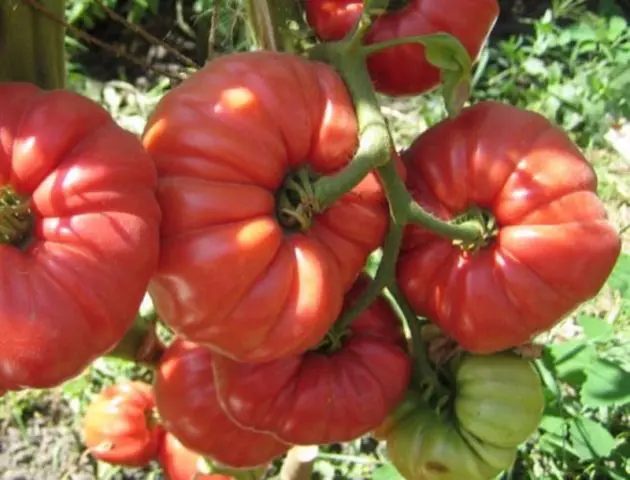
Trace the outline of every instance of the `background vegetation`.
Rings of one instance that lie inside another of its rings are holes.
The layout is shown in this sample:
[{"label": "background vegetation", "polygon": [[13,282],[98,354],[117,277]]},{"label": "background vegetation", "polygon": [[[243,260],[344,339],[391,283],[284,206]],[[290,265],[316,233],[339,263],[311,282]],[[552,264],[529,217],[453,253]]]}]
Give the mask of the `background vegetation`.
[{"label": "background vegetation", "polygon": [[[506,473],[503,479],[630,479],[630,258],[628,245],[630,218],[630,48],[630,0],[560,1],[502,0],[502,15],[476,69],[473,100],[495,99],[538,111],[565,128],[591,161],[600,176],[600,194],[606,202],[613,222],[624,235],[625,251],[603,292],[542,339],[548,346],[538,366],[546,384],[547,411],[537,435],[522,449],[515,470]],[[67,40],[70,87],[102,103],[124,127],[139,134],[156,100],[190,68],[216,55],[249,48],[241,2],[234,0],[68,0],[66,18],[69,25]],[[104,386],[124,377],[150,379],[150,373],[121,361],[99,360],[82,376],[55,390],[10,393],[0,400],[0,479],[92,479],[161,478],[157,465],[143,471],[116,468],[96,462],[85,453],[79,431],[80,417],[91,397]],[[383,455],[383,446],[367,436],[354,444],[325,446],[316,464],[318,479],[395,478]],[[391,121],[397,145],[402,148],[423,129],[445,117],[437,94],[402,101],[383,98],[383,109]],[[139,34],[138,25],[152,36]]]}]

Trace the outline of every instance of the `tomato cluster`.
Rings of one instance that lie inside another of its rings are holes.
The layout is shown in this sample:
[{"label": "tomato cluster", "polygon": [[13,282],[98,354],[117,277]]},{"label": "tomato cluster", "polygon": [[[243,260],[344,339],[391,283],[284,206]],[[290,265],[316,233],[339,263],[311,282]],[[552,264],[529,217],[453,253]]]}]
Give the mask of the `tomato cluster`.
[{"label": "tomato cluster", "polygon": [[[537,429],[544,406],[541,382],[531,362],[513,351],[553,326],[602,287],[620,252],[620,242],[596,193],[596,173],[566,134],[538,114],[494,101],[470,105],[418,135],[411,145],[397,153],[374,132],[383,120],[372,89],[395,95],[418,94],[436,86],[443,77],[425,47],[403,37],[449,32],[475,58],[499,13],[496,0],[452,2],[459,15],[448,15],[441,2],[414,0],[375,19],[362,41],[324,61],[293,54],[261,51],[224,55],[212,61],[163,96],[149,118],[141,140],[126,132],[97,104],[69,91],[46,92],[24,83],[0,84],[0,273],[0,391],[54,386],[78,374],[94,359],[129,344],[140,302],[148,291],[158,317],[174,336],[164,347],[152,337],[151,345],[164,351],[132,357],[154,363],[154,385],[134,381],[106,387],[90,404],[84,419],[84,442],[97,459],[137,467],[157,459],[169,479],[258,478],[267,465],[295,446],[348,442],[370,432],[386,442],[391,461],[407,479],[490,479],[512,464],[518,447]],[[320,39],[344,39],[363,14],[363,1],[307,1],[307,15]],[[450,345],[448,355],[431,357],[418,331],[421,323],[431,321]],[[389,48],[365,51],[364,76],[349,76],[337,59],[384,43]],[[382,261],[374,280],[364,272],[369,255],[382,247]],[[389,158],[379,163],[364,152],[379,148]]]}]

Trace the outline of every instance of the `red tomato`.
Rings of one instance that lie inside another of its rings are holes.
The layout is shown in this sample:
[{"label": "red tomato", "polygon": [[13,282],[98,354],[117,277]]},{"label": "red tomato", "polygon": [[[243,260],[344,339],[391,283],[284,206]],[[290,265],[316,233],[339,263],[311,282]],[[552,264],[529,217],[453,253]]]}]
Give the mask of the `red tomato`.
[{"label": "red tomato", "polygon": [[380,244],[387,228],[388,213],[380,187],[372,175],[316,218],[308,232],[285,230],[277,217],[276,195],[288,173],[305,165],[320,174],[334,173],[347,164],[357,146],[357,125],[352,103],[343,83],[331,67],[291,55],[272,52],[250,52],[217,58],[163,98],[148,122],[143,143],[154,158],[159,171],[159,200],[163,210],[161,262],[149,289],[161,318],[183,337],[238,360],[261,362],[299,353],[317,344],[338,316],[345,292],[362,269],[368,254]]},{"label": "red tomato", "polygon": [[200,345],[178,339],[167,350],[157,368],[154,386],[158,411],[166,430],[175,435],[183,445],[224,465],[235,468],[249,468],[265,464],[287,452],[288,446],[270,435],[241,428],[228,417],[219,404],[214,385],[213,365],[215,354]]},{"label": "red tomato", "polygon": [[142,467],[156,458],[162,434],[161,428],[153,418],[155,402],[151,385],[136,381],[125,381],[125,382],[106,387],[96,396],[87,408],[83,421],[83,434],[87,448],[95,458],[111,464]]},{"label": "red tomato", "polygon": [[[372,44],[404,37],[419,36],[437,33],[449,33],[461,42],[473,59],[477,57],[499,14],[499,6],[497,0],[409,0],[403,7],[391,11],[376,19],[364,40],[364,44]],[[426,59],[423,45],[410,43],[385,49],[371,55],[368,59],[368,68],[376,89],[382,93],[395,96],[419,94],[427,91],[438,85],[440,78],[439,70],[431,65]],[[363,10],[363,0],[307,0],[306,7],[307,19],[319,38],[324,41],[339,40],[355,26]]]},{"label": "red tomato", "polygon": [[[301,355],[262,364],[239,363],[224,357],[215,358],[214,367],[219,399],[225,411],[243,426],[272,433],[287,443],[310,445],[350,441],[377,427],[403,397],[410,377],[411,366],[400,321],[383,298],[379,298],[353,321],[340,347],[331,352],[314,350]],[[348,305],[354,302],[364,288],[365,283],[362,278],[346,296]]]},{"label": "red tomato", "polygon": [[497,232],[486,245],[476,251],[466,251],[446,239],[429,234],[418,227],[408,229],[405,250],[398,264],[398,281],[417,313],[427,316],[465,349],[473,352],[488,353],[510,348],[529,341],[531,337],[550,328],[582,302],[595,295],[608,277],[620,252],[620,238],[608,221],[604,206],[596,195],[597,179],[592,168],[565,133],[538,114],[499,103],[485,102],[465,109],[457,118],[444,121],[423,133],[403,155],[408,171],[408,185],[415,199],[426,208],[446,220],[477,206],[493,217],[498,225]]},{"label": "red tomato", "polygon": [[187,448],[173,435],[167,432],[161,444],[158,457],[158,461],[163,470],[166,480],[234,480],[234,477],[220,474],[208,474],[200,473],[200,465],[203,461],[203,457],[199,454]]},{"label": "red tomato", "polygon": [[93,360],[113,347],[132,324],[158,260],[160,212],[155,196],[157,182],[155,166],[137,138],[119,127],[104,109],[90,100],[70,91],[42,91],[32,84],[6,83],[0,85],[0,231],[17,219],[6,211],[8,203],[17,202],[29,210],[22,216],[23,224],[32,223],[22,237],[0,235],[0,339],[0,387],[7,389],[52,387],[78,374]]}]

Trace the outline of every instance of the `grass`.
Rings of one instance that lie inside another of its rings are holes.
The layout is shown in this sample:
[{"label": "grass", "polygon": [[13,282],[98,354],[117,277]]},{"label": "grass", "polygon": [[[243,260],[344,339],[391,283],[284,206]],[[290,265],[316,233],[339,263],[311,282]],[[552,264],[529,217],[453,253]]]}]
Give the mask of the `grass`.
[{"label": "grass", "polygon": [[[627,93],[630,89],[630,76],[624,66],[630,64],[630,33],[621,17],[599,17],[586,13],[566,0],[558,3],[541,18],[532,20],[533,34],[514,36],[493,43],[484,53],[478,65],[473,100],[495,99],[540,112],[566,129],[594,166],[599,178],[599,194],[606,204],[612,222],[623,234],[625,252],[630,254],[630,161],[613,148],[606,138],[614,123],[630,119]],[[554,397],[543,427],[532,441],[523,447],[518,465],[508,478],[575,479],[630,478],[630,466],[623,464],[623,458],[630,458],[630,385],[621,385],[615,394],[622,399],[615,403],[587,401],[593,387],[594,377],[576,379],[571,370],[592,362],[613,370],[608,383],[630,371],[630,257],[624,257],[611,281],[596,298],[584,305],[550,335],[556,342],[547,366],[562,383],[561,401]],[[58,422],[76,434],[82,413],[93,395],[103,386],[124,378],[150,378],[150,373],[122,361],[101,359],[75,380],[50,391],[27,391],[7,394],[0,402],[0,428],[17,428],[23,442],[29,442],[34,419],[54,411],[55,402],[64,404],[67,410]],[[123,127],[139,134],[149,113],[168,85],[168,81],[156,82],[144,89],[120,79],[100,83],[81,74],[81,65],[73,65],[71,87],[102,103]],[[396,145],[401,148],[409,144],[419,132],[443,118],[445,114],[437,93],[425,97],[405,100],[383,99],[383,110],[390,120]],[[366,478],[374,468],[383,463],[383,447],[366,438],[352,443],[341,450],[337,446],[324,449],[316,465],[320,478]],[[91,0],[76,0],[69,3],[73,16],[72,21],[86,28],[100,16]],[[563,349],[574,344],[582,346],[592,356],[577,359],[572,367],[559,360]],[[92,462],[94,478],[123,478],[122,470]],[[133,9],[126,13],[131,20],[141,19],[157,10],[156,2],[147,2],[145,10]],[[213,1],[195,1],[196,15],[206,17]],[[218,35],[226,37],[233,33],[227,16]],[[143,478],[158,478],[159,470],[154,465],[143,472]],[[123,2],[108,0],[106,4],[113,8]],[[63,464],[69,479],[73,465]],[[568,17],[575,23],[566,26]],[[83,448],[78,437],[77,448]]]}]

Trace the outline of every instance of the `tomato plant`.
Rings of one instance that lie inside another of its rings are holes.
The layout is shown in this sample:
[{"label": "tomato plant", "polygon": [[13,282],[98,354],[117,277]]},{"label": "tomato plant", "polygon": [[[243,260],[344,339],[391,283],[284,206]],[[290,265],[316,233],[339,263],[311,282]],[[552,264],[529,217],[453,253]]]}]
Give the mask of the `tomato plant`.
[{"label": "tomato plant", "polygon": [[[287,443],[308,445],[349,441],[368,432],[382,422],[388,413],[402,398],[409,380],[411,364],[400,322],[384,299],[380,297],[358,316],[345,332],[334,329],[320,347],[300,355],[262,364],[245,364],[222,357],[216,357],[214,362],[215,380],[220,402],[227,413],[243,426],[271,433]],[[367,281],[361,277],[345,298],[349,306],[364,291]]]},{"label": "tomato plant", "polygon": [[137,139],[117,125],[103,107],[77,94],[67,91],[45,92],[28,83],[2,83],[0,87],[0,223],[0,337],[12,339],[0,348],[0,386],[5,389],[42,388],[54,386],[80,373],[89,363],[115,346],[132,324],[150,278],[157,266],[160,212],[155,196],[157,181],[155,167]]},{"label": "tomato plant", "polygon": [[409,227],[404,253],[398,265],[398,281],[417,313],[427,316],[466,350],[481,353],[496,352],[526,343],[535,335],[549,329],[581,303],[597,294],[612,270],[620,251],[620,239],[596,193],[597,179],[593,169],[565,134],[539,114],[496,102],[483,102],[467,108],[457,118],[444,121],[420,135],[403,155],[408,171],[408,187],[417,201],[440,218],[465,220],[480,219],[486,225],[484,241],[471,245],[430,234],[423,228]]},{"label": "tomato plant", "polygon": [[87,448],[95,458],[112,464],[132,466],[144,466],[157,456],[163,432],[154,415],[155,402],[151,385],[137,381],[126,381],[104,388],[92,401],[86,410],[83,421],[83,435]]},{"label": "tomato plant", "polygon": [[418,391],[410,390],[405,398],[381,425],[374,432],[376,437],[386,441],[388,454],[393,464],[406,479],[491,479],[512,465],[516,457],[516,448],[534,433],[542,418],[544,406],[543,388],[537,373],[530,362],[513,354],[499,354],[483,356],[463,354],[450,362],[449,380],[454,384],[444,410],[438,413]]},{"label": "tomato plant", "polygon": [[357,146],[357,124],[353,107],[343,82],[329,66],[294,56],[270,52],[252,52],[222,57],[204,67],[162,98],[149,120],[144,135],[144,144],[155,160],[160,178],[158,196],[163,212],[161,260],[158,270],[149,287],[160,317],[181,336],[238,360],[261,362],[297,354],[317,344],[340,313],[343,295],[358,275],[369,253],[381,243],[388,222],[386,206],[378,182],[370,181],[372,175],[317,216],[305,205],[293,203],[307,193],[300,183],[309,176],[335,172],[347,164]]},{"label": "tomato plant", "polygon": [[245,429],[236,424],[222,409],[217,398],[213,370],[214,354],[206,348],[178,338],[166,351],[157,369],[154,385],[158,412],[167,431],[175,435],[184,446],[225,465],[236,468],[256,467],[267,463],[286,452],[288,445],[267,434]]},{"label": "tomato plant", "polygon": [[[449,33],[459,40],[472,58],[477,57],[499,14],[499,6],[497,0],[452,0],[448,2],[441,0],[409,0],[401,2],[391,2],[389,11],[376,19],[364,38],[364,44],[368,45],[388,42],[406,37],[415,37],[437,33]],[[426,59],[424,45],[410,42],[389,47],[370,54],[367,61],[369,72],[376,90],[382,93],[396,96],[420,94],[437,86],[440,82],[440,71]],[[339,40],[352,30],[363,12],[364,0],[307,0],[306,11],[308,20],[320,40]]]}]

